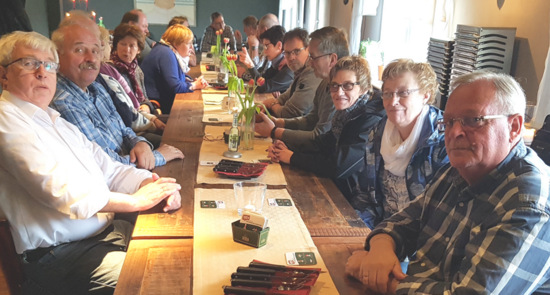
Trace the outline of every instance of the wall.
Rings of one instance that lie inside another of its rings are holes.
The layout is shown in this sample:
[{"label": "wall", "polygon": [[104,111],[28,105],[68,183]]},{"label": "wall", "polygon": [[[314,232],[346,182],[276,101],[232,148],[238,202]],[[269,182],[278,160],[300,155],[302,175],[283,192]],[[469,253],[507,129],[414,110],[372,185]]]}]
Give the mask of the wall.
[{"label": "wall", "polygon": [[45,36],[49,36],[48,27],[48,15],[42,12],[46,11],[46,5],[45,1],[41,0],[27,0],[25,4],[25,9],[30,19],[33,30]]},{"label": "wall", "polygon": [[[514,75],[525,89],[528,101],[532,102],[536,101],[536,96],[541,78],[545,68],[545,60],[549,45],[550,11],[550,0],[508,0],[490,1],[468,0],[455,0],[454,28],[458,24],[464,24],[476,26],[487,26],[516,27],[518,44],[515,65],[512,70]],[[278,0],[233,0],[229,1],[207,0],[197,0],[197,27],[191,28],[198,37],[202,36],[204,28],[209,25],[210,14],[215,10],[224,13],[226,23],[231,25],[235,28],[242,30],[242,19],[248,15],[253,14],[259,17],[268,12],[278,13],[279,9]],[[89,0],[90,9],[96,10],[98,14],[104,16],[106,26],[111,29],[117,25],[124,12],[133,8],[133,0],[116,0],[116,6],[112,6],[113,0]],[[27,0],[26,7],[34,29],[44,35],[48,35],[48,22],[59,22],[54,18],[47,16],[42,12],[58,4],[45,0]],[[353,0],[344,5],[342,0],[331,0],[330,5],[330,24],[349,32],[351,14]],[[156,39],[163,33],[164,26],[151,26],[151,31]]]},{"label": "wall", "polygon": [[[545,61],[549,46],[550,10],[550,0],[532,0],[528,1],[518,0],[485,1],[473,0],[455,0],[455,15],[453,20],[455,24],[464,24],[476,26],[505,27],[517,27],[516,36],[517,43],[515,67],[512,68],[512,73],[524,88],[529,102],[535,102],[539,84],[545,69]],[[502,3],[501,9],[497,6]]]},{"label": "wall", "polygon": [[[532,0],[528,1],[516,0],[481,1],[477,0],[454,0],[454,12],[453,27],[459,24],[492,27],[516,27],[516,51],[512,74],[520,83],[525,90],[528,102],[535,103],[538,89],[545,67],[545,60],[549,47],[550,9],[550,0]],[[333,0],[331,4],[331,15],[330,20],[332,25],[342,28],[349,33],[350,17],[342,17],[346,15],[351,16],[353,0],[350,0],[348,4],[344,5],[342,0]]]},{"label": "wall", "polygon": [[343,0],[331,0],[330,3],[330,25],[343,30],[349,35],[349,28],[350,30],[352,12],[353,4],[354,0],[350,0],[346,6],[343,2]]},{"label": "wall", "polygon": [[[234,29],[238,29],[242,31],[242,20],[249,15],[254,15],[258,18],[269,12],[277,14],[279,10],[279,3],[275,0],[233,0],[229,1],[213,0],[196,0],[196,8],[197,26],[190,29],[200,38],[204,32],[204,28],[210,24],[210,17],[211,13],[216,11],[221,12],[224,16],[226,24],[231,25]],[[59,2],[50,0],[27,0],[26,5],[27,12],[31,20],[34,30],[47,36],[52,32],[47,27],[55,28],[59,22],[59,17],[57,16],[59,9]],[[103,16],[105,26],[109,29],[114,29],[119,23],[124,13],[134,8],[134,0],[89,0],[88,10],[96,12],[98,17]],[[151,25],[150,30],[154,39],[158,40],[166,28],[164,25]],[[68,0],[61,0],[64,6],[64,11],[72,10],[72,1]],[[43,13],[49,9],[54,11],[47,13]],[[81,8],[84,8],[84,1],[82,1]]]}]

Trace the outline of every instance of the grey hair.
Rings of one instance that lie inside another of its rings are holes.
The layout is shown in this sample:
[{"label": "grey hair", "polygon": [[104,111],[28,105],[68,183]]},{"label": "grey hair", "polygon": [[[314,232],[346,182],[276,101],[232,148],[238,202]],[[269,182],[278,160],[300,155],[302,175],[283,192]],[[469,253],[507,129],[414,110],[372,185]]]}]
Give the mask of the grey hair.
[{"label": "grey hair", "polygon": [[478,81],[483,80],[487,81],[493,84],[495,88],[495,98],[499,108],[502,113],[507,115],[518,114],[524,117],[526,105],[526,99],[524,91],[517,81],[512,77],[506,74],[487,71],[476,71],[471,73],[459,76],[452,81],[451,88],[451,94],[457,87]]},{"label": "grey hair", "polygon": [[14,48],[18,45],[42,51],[51,53],[53,57],[55,62],[58,63],[59,59],[54,43],[50,40],[44,36],[36,32],[28,32],[16,31],[9,34],[4,35],[0,40],[0,65],[4,66],[10,63],[13,53]]},{"label": "grey hair", "polygon": [[276,25],[280,25],[279,21],[277,17],[277,16],[272,13],[268,13],[265,15],[259,20],[258,25],[258,30],[261,31],[265,29],[266,30]]},{"label": "grey hair", "polygon": [[310,34],[310,42],[315,39],[320,41],[318,48],[321,54],[325,54],[336,53],[338,58],[339,59],[349,55],[349,49],[347,40],[346,35],[343,31],[337,28],[328,26],[322,28],[315,31]]}]

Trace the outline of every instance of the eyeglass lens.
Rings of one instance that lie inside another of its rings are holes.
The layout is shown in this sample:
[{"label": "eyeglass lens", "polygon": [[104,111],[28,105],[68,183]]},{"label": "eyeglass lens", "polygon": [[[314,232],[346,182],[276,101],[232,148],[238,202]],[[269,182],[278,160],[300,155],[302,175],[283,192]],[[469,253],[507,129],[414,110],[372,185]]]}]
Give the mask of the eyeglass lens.
[{"label": "eyeglass lens", "polygon": [[296,49],[289,51],[284,51],[284,53],[286,56],[290,56],[292,55],[297,56],[301,51],[305,49],[304,47]]},{"label": "eyeglass lens", "polygon": [[45,70],[49,72],[54,73],[57,71],[58,67],[58,63],[57,63],[50,61],[40,61],[36,59],[32,58],[21,58],[14,61],[7,65],[8,66],[15,63],[20,63],[22,67],[26,70],[31,71],[38,69],[41,65],[43,65]]},{"label": "eyeglass lens", "polygon": [[382,97],[385,99],[389,99],[393,98],[394,94],[398,97],[401,98],[405,98],[409,96],[412,93],[419,90],[420,89],[408,89],[406,90],[399,91],[393,92],[384,92],[382,93]]},{"label": "eyeglass lens", "polygon": [[332,53],[327,53],[329,54],[324,54],[317,56],[313,56],[310,54],[309,56],[311,60],[316,60],[324,56],[330,55]]},{"label": "eyeglass lens", "polygon": [[341,86],[344,91],[350,91],[355,87],[353,86],[360,84],[357,82],[348,82],[341,84],[335,83],[331,83],[329,88],[331,92],[337,92]]},{"label": "eyeglass lens", "polygon": [[484,125],[485,121],[494,119],[503,118],[507,117],[507,115],[489,115],[485,116],[471,117],[456,118],[450,119],[446,121],[443,119],[438,120],[437,124],[439,131],[445,131],[446,128],[452,128],[457,121],[461,123],[464,128],[478,128]]}]

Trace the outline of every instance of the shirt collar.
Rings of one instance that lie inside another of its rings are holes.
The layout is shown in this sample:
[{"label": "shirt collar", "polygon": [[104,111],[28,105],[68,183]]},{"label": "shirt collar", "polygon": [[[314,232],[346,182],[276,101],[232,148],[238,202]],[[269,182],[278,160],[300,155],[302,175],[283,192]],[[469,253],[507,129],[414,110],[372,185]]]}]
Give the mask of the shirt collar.
[{"label": "shirt collar", "polygon": [[51,122],[55,122],[60,115],[60,113],[54,110],[49,107],[45,110],[29,102],[25,101],[5,90],[2,93],[2,99],[3,99],[13,104],[18,107],[21,111],[31,118],[33,118],[36,116],[43,116],[45,115],[51,119]]},{"label": "shirt collar", "polygon": [[469,186],[467,182],[462,178],[456,169],[457,173],[457,178],[452,181],[456,186],[461,185],[466,188],[466,193],[472,195],[470,196],[475,196],[487,191],[490,186],[499,185],[498,180],[504,175],[509,172],[509,168],[508,164],[515,158],[521,158],[526,156],[527,150],[523,140],[520,140],[510,151],[509,153],[502,162],[498,164],[496,168],[492,170],[482,178],[479,182],[472,186]]}]

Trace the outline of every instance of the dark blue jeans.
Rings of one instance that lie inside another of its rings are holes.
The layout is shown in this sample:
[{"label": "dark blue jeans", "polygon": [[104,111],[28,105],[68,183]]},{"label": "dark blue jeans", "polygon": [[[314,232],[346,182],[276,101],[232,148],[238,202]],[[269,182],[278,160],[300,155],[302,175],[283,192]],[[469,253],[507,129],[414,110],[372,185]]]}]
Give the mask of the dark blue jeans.
[{"label": "dark blue jeans", "polygon": [[83,240],[59,245],[55,247],[37,261],[29,262],[22,258],[23,269],[27,279],[23,286],[23,294],[113,294],[126,254],[127,247],[131,237],[133,226],[125,220],[116,220],[101,233],[93,237]]}]

